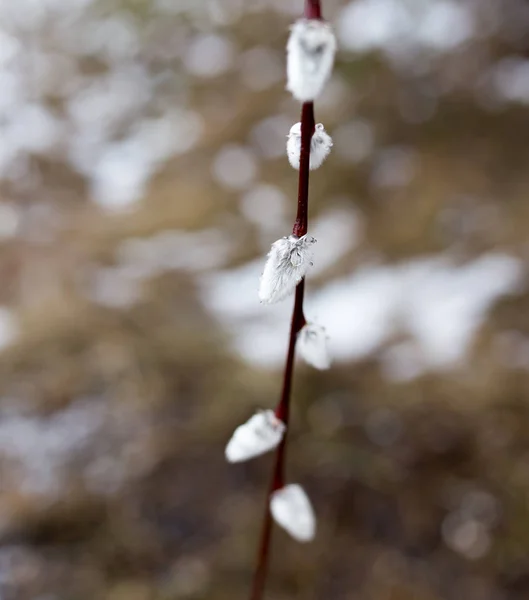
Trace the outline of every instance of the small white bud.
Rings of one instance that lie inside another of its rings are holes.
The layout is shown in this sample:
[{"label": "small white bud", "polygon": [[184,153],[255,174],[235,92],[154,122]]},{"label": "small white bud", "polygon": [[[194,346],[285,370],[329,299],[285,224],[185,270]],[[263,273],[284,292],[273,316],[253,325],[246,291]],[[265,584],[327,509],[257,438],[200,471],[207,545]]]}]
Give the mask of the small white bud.
[{"label": "small white bud", "polygon": [[290,484],[276,491],[271,495],[270,504],[271,513],[276,523],[286,530],[292,537],[301,542],[307,542],[312,540],[315,536],[316,524],[316,519],[309,499],[302,487],[297,484]]},{"label": "small white bud", "polygon": [[[320,123],[315,126],[315,130],[311,139],[309,168],[312,170],[319,168],[329,154],[333,144],[332,139],[325,131],[323,124]],[[301,123],[296,123],[291,128],[287,138],[287,153],[290,164],[294,169],[299,170],[300,166],[301,140]]]},{"label": "small white bud", "polygon": [[312,101],[320,94],[332,71],[336,49],[336,39],[329,23],[316,19],[312,20],[300,19],[292,27],[287,46],[287,88],[298,101],[305,102]]},{"label": "small white bud", "polygon": [[254,415],[245,423],[237,427],[226,447],[225,452],[225,456],[228,462],[241,462],[265,453],[274,448],[280,443],[286,430],[286,426],[281,420],[277,418],[272,410],[259,411]]},{"label": "small white bud", "polygon": [[301,356],[307,363],[320,370],[325,370],[329,368],[331,362],[327,345],[328,336],[324,327],[314,323],[307,323],[299,332],[297,338],[297,348]]},{"label": "small white bud", "polygon": [[300,238],[292,234],[273,243],[260,281],[259,296],[261,302],[270,303],[278,302],[292,293],[311,265],[313,256],[312,245],[316,242],[315,238],[305,235]]}]

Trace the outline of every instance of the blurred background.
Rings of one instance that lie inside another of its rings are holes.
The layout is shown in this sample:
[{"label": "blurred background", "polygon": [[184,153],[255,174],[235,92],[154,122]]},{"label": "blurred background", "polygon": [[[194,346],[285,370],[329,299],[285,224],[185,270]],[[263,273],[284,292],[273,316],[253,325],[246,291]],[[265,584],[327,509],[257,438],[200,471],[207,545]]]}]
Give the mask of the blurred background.
[{"label": "blurred background", "polygon": [[[259,408],[273,407],[278,399],[292,302],[261,307],[257,297],[258,280],[270,243],[290,232],[295,213],[297,176],[286,160],[284,141],[301,108],[284,90],[284,49],[290,23],[303,12],[302,0],[0,0],[0,599],[5,600],[221,600],[247,597],[271,464],[269,456],[241,465],[226,465],[222,451],[234,428]],[[324,15],[335,24],[340,49],[335,72],[315,111],[335,142],[325,166],[311,175],[309,232],[317,238],[315,264],[307,281],[306,315],[327,327],[334,367],[320,373],[300,363],[296,369],[288,479],[305,485],[318,515],[318,539],[305,547],[276,530],[267,598],[278,600],[517,600],[529,597],[529,296],[525,283],[529,252],[529,5],[523,0],[324,0]]]}]

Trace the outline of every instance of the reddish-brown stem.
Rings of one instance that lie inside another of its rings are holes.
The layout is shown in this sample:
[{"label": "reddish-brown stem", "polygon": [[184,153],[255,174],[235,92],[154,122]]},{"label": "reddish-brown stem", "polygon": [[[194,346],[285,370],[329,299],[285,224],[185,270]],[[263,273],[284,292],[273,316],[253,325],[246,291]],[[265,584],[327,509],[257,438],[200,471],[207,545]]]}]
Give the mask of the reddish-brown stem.
[{"label": "reddish-brown stem", "polygon": [[296,220],[293,229],[293,234],[300,237],[307,233],[308,219],[309,168],[310,160],[310,145],[315,126],[313,103],[308,101],[302,105],[301,120],[301,141],[300,164],[298,190],[298,203]]},{"label": "reddish-brown stem", "polygon": [[314,19],[322,19],[321,12],[320,0],[305,0],[305,9],[304,14],[305,18]]},{"label": "reddish-brown stem", "polygon": [[260,600],[263,594],[268,566],[268,560],[272,531],[272,520],[269,508],[269,500],[272,493],[284,486],[284,468],[286,456],[287,440],[290,406],[290,396],[293,372],[296,336],[305,323],[303,312],[304,278],[296,287],[295,301],[291,324],[281,398],[276,411],[276,416],[287,425],[284,436],[276,451],[273,470],[266,499],[265,512],[257,560],[257,566],[252,583],[251,600]]},{"label": "reddish-brown stem", "polygon": [[[257,559],[257,566],[253,577],[250,600],[261,600],[264,590],[268,567],[269,550],[271,541],[272,529],[272,519],[269,508],[269,500],[270,496],[273,491],[274,477],[272,477],[266,499],[265,510]],[[275,461],[274,474],[277,468],[280,453],[276,453]]]},{"label": "reddish-brown stem", "polygon": [[[276,451],[273,470],[266,499],[265,512],[257,559],[257,566],[254,574],[251,591],[250,600],[261,600],[263,596],[267,573],[272,532],[272,519],[269,508],[270,497],[273,492],[283,487],[290,412],[290,402],[294,365],[295,347],[297,335],[306,322],[303,311],[303,305],[305,282],[303,278],[296,289],[283,382],[281,397],[276,410],[276,416],[287,425],[285,434]],[[293,234],[300,237],[307,233],[308,223],[308,214],[310,147],[312,137],[315,127],[314,111],[312,102],[302,104],[301,119],[301,142],[297,214],[293,229]],[[305,0],[305,18],[321,18],[320,0]]]}]

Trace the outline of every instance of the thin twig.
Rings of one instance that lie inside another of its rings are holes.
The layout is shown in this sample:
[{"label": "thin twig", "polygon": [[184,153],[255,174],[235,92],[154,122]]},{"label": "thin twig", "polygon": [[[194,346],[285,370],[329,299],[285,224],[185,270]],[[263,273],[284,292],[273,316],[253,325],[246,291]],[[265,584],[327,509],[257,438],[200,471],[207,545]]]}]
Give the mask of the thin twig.
[{"label": "thin twig", "polygon": [[263,594],[268,566],[269,549],[271,541],[272,529],[272,520],[269,508],[269,499],[272,493],[284,486],[284,468],[286,456],[290,403],[296,336],[305,323],[303,312],[304,280],[302,280],[296,289],[295,301],[291,324],[289,342],[282,389],[281,399],[276,410],[276,415],[287,427],[283,438],[275,453],[274,466],[266,499],[265,511],[257,560],[257,565],[252,584],[251,600],[260,600]]},{"label": "thin twig", "polygon": [[[257,559],[257,564],[253,579],[250,600],[261,600],[263,596],[267,573],[272,532],[272,519],[269,507],[269,500],[272,493],[284,486],[284,473],[289,425],[291,390],[294,365],[295,346],[297,335],[306,322],[303,310],[303,305],[305,282],[303,278],[296,288],[295,299],[291,323],[289,341],[282,388],[281,398],[276,410],[276,415],[287,427],[285,434],[276,451],[273,470],[266,499],[265,511]],[[301,119],[301,142],[297,213],[293,230],[293,234],[300,237],[307,233],[308,221],[309,173],[311,139],[315,129],[314,109],[312,101],[302,104]],[[321,18],[320,0],[305,0],[304,18]]]},{"label": "thin twig", "polygon": [[306,0],[305,5],[305,15],[304,13],[305,18],[316,19],[322,19],[321,13],[321,9],[320,0]]}]

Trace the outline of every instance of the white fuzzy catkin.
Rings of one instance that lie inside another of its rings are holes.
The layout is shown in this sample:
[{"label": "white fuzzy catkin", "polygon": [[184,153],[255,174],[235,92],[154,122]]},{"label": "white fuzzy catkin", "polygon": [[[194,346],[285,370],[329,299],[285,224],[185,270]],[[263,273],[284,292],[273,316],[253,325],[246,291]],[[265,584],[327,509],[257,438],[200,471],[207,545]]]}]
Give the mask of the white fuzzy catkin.
[{"label": "white fuzzy catkin", "polygon": [[336,39],[330,24],[324,21],[315,19],[300,19],[292,26],[287,46],[287,88],[297,100],[304,102],[313,101],[322,91],[332,71],[336,49]]},{"label": "white fuzzy catkin", "polygon": [[261,302],[268,303],[274,303],[280,301],[292,293],[311,265],[313,256],[312,245],[316,242],[315,238],[305,235],[299,238],[294,235],[290,235],[274,242],[269,253],[260,282],[259,295]]},{"label": "white fuzzy catkin", "polygon": [[[309,168],[312,170],[319,168],[329,154],[333,144],[332,139],[325,131],[323,124],[319,123],[315,127],[314,133],[311,139]],[[301,140],[301,123],[299,122],[292,126],[287,137],[287,153],[290,164],[294,169],[299,170],[300,166]]]},{"label": "white fuzzy catkin", "polygon": [[277,418],[272,410],[259,411],[254,415],[245,423],[237,427],[227,445],[225,451],[225,456],[228,462],[241,462],[250,459],[267,452],[277,446],[283,438],[286,426],[281,420]]},{"label": "white fuzzy catkin", "polygon": [[321,370],[325,370],[329,368],[331,363],[327,343],[328,337],[323,326],[313,323],[307,323],[299,332],[297,338],[297,349],[299,353],[306,362],[316,368]]},{"label": "white fuzzy catkin", "polygon": [[310,500],[301,486],[297,484],[289,484],[271,494],[270,505],[271,513],[276,523],[286,530],[295,540],[302,542],[306,542],[310,541],[314,538],[316,529],[316,518]]}]

